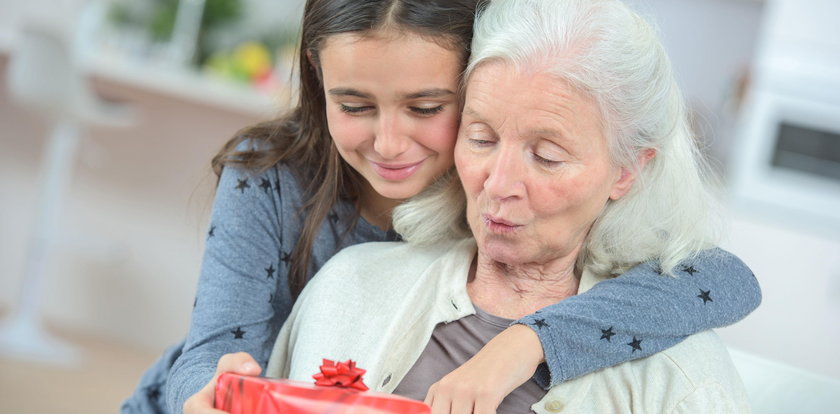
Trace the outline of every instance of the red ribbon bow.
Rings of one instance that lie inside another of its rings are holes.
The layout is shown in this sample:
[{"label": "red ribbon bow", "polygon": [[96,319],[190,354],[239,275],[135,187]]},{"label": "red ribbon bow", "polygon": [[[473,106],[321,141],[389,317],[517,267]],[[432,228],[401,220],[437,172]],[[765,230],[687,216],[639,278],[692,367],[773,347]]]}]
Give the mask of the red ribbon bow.
[{"label": "red ribbon bow", "polygon": [[353,388],[362,391],[367,391],[368,387],[363,382],[362,377],[366,370],[356,367],[356,363],[351,360],[335,363],[333,360],[323,359],[323,363],[320,367],[320,373],[312,375],[315,380],[315,385],[324,386],[333,386],[345,388]]}]

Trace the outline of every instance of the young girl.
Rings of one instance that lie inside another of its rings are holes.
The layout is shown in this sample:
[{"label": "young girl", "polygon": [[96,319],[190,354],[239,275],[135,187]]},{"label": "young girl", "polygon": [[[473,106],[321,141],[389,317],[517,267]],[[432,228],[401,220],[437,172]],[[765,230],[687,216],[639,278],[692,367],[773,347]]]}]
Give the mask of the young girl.
[{"label": "young girl", "polygon": [[[227,144],[212,162],[219,179],[190,329],[185,342],[169,349],[142,379],[134,394],[123,404],[122,412],[211,412],[215,375],[226,370],[257,376],[266,363],[279,330],[304,284],[331,256],[344,247],[368,241],[399,240],[391,228],[391,211],[398,203],[418,193],[450,168],[459,119],[459,76],[467,61],[477,0],[308,0],[304,11],[300,52],[300,92],[298,106],[277,120],[246,129]],[[757,306],[760,294],[757,284],[748,269],[701,256],[676,278],[662,277],[649,266],[638,266],[606,286],[627,302],[611,303],[612,313],[579,315],[587,307],[587,293],[541,310],[537,323],[527,317],[504,332],[442,383],[456,381],[503,396],[530,377],[543,359],[547,366],[534,378],[546,386],[633,358],[646,356],[680,342],[686,335],[738,321]],[[612,322],[615,309],[681,306],[680,298],[696,296],[693,279],[702,277],[706,288],[736,290],[744,300],[662,314],[651,311],[650,319]],[[609,334],[631,334],[643,339],[640,348],[618,355],[580,344],[581,325],[596,333],[609,328]],[[674,290],[674,304],[650,303],[643,296],[650,288]],[[438,398],[476,398],[470,393],[458,392]],[[516,367],[521,374],[511,377],[509,367]],[[435,387],[443,394],[453,387]]]}]

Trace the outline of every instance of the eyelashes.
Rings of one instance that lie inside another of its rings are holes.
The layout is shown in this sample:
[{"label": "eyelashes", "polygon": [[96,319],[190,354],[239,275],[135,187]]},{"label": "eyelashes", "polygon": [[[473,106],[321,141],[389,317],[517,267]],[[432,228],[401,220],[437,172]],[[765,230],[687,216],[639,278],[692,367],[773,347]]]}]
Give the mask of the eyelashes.
[{"label": "eyelashes", "polygon": [[340,104],[340,110],[343,112],[351,114],[355,114],[362,113],[369,110],[373,109],[373,107],[371,106],[349,106],[344,104]]},{"label": "eyelashes", "polygon": [[551,168],[559,166],[562,162],[563,161],[558,161],[545,158],[535,153],[532,153],[532,156],[535,161],[547,167]]},{"label": "eyelashes", "polygon": [[[529,157],[535,162],[543,167],[551,170],[556,169],[563,165],[564,161],[544,157],[535,151],[531,151]],[[485,139],[478,137],[468,137],[467,140],[469,146],[477,152],[482,152],[493,147],[497,144],[497,141],[493,139]]]},{"label": "eyelashes", "polygon": [[439,105],[435,107],[410,107],[410,110],[416,113],[423,115],[432,115],[436,114],[440,112],[444,109],[444,105]]},{"label": "eyelashes", "polygon": [[[444,105],[439,105],[434,107],[409,107],[410,111],[416,114],[424,116],[430,116],[442,112],[444,109]],[[377,109],[373,106],[352,106],[344,104],[339,104],[340,110],[345,113],[352,114],[362,114]]]}]

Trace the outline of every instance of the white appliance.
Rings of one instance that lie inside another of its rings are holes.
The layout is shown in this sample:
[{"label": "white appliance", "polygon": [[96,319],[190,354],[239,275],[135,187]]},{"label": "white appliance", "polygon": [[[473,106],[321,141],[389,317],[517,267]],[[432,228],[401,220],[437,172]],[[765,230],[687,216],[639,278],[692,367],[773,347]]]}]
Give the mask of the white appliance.
[{"label": "white appliance", "polygon": [[752,72],[752,84],[741,113],[732,160],[730,179],[735,200],[743,206],[777,213],[778,218],[812,223],[840,236],[840,25],[836,19],[840,14],[840,0],[768,0],[765,10],[766,15]]}]

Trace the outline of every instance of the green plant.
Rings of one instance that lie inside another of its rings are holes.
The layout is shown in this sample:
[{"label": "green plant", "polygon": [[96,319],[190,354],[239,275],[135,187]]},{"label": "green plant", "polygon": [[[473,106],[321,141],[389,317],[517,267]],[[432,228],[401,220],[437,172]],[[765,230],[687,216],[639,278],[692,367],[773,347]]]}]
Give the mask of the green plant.
[{"label": "green plant", "polygon": [[[241,17],[244,9],[243,0],[205,0],[204,8],[197,40],[196,54],[193,58],[193,64],[201,64],[211,52],[208,48],[206,37],[209,32],[227,24],[235,21]],[[163,42],[171,40],[177,16],[179,0],[154,0],[154,12],[148,25],[148,29],[153,40]]]}]

